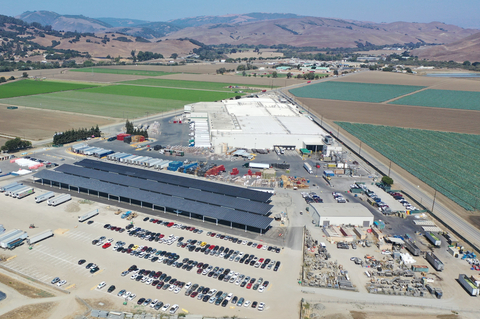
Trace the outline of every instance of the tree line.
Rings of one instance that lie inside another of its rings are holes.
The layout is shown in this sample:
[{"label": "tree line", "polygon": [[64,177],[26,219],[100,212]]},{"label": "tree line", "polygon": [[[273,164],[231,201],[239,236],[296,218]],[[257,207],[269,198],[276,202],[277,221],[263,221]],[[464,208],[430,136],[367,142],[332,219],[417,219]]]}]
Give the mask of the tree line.
[{"label": "tree line", "polygon": [[136,135],[140,135],[145,137],[146,140],[148,137],[148,132],[145,128],[145,130],[139,129],[135,129],[133,123],[127,120],[125,126],[126,132],[127,134]]},{"label": "tree line", "polygon": [[56,132],[53,138],[53,145],[60,145],[69,143],[80,140],[84,140],[88,138],[95,137],[101,137],[101,132],[97,124],[97,126],[90,129],[82,128],[77,130],[73,129],[63,132]]},{"label": "tree line", "polygon": [[22,140],[21,138],[17,137],[17,138],[10,140],[6,141],[4,145],[0,148],[1,151],[9,151],[7,152],[15,151],[21,149],[23,149],[30,148],[32,145],[30,141]]}]

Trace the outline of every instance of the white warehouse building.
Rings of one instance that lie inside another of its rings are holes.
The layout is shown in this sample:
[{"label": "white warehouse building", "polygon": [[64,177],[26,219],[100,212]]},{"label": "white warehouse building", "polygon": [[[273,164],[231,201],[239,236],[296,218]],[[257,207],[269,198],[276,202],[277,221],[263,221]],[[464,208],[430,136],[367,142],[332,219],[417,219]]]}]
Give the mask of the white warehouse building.
[{"label": "white warehouse building", "polygon": [[312,121],[310,117],[303,114],[294,105],[268,97],[260,98],[245,98],[233,100],[226,100],[219,102],[202,102],[186,105],[184,109],[186,117],[193,121],[208,114],[208,120],[211,145],[215,148],[217,153],[219,149],[234,148],[261,149],[273,149],[276,145],[290,149],[298,149],[305,148],[315,151],[321,151],[324,144],[324,136],[329,135]]},{"label": "white warehouse building", "polygon": [[368,227],[372,225],[374,221],[374,216],[368,209],[361,204],[355,203],[344,203],[346,204],[338,203],[310,203],[310,210],[312,214],[314,223],[320,227],[348,225],[363,227]]}]

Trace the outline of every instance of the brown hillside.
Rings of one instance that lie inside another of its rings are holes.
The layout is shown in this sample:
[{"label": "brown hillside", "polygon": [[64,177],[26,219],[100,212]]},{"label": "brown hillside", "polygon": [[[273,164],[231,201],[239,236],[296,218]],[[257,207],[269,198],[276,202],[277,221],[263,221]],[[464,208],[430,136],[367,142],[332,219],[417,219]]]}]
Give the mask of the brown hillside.
[{"label": "brown hillside", "polygon": [[189,37],[207,44],[251,44],[256,45],[261,44],[265,45],[286,44],[294,46],[339,47],[355,47],[358,41],[363,44],[367,42],[378,45],[414,42],[415,43],[423,41],[427,43],[449,43],[454,42],[478,32],[478,30],[465,29],[452,25],[447,25],[439,22],[421,23],[396,22],[392,23],[375,23],[311,17],[272,20],[238,24],[223,24],[207,25],[186,28],[170,34],[164,38],[180,38]]},{"label": "brown hillside", "polygon": [[414,50],[412,54],[423,59],[443,61],[448,61],[452,60],[458,62],[469,61],[473,62],[480,61],[480,32],[455,42],[444,45],[425,47]]}]

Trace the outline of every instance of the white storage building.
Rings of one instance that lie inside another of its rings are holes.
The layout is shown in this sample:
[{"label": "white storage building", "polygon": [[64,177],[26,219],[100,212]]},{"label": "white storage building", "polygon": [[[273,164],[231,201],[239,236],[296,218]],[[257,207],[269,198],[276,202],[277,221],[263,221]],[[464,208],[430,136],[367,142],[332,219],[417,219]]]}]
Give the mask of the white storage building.
[{"label": "white storage building", "polygon": [[367,208],[360,204],[356,203],[311,203],[310,208],[315,224],[322,227],[332,225],[337,226],[344,225],[348,225],[364,227],[368,227],[374,223],[374,216]]}]

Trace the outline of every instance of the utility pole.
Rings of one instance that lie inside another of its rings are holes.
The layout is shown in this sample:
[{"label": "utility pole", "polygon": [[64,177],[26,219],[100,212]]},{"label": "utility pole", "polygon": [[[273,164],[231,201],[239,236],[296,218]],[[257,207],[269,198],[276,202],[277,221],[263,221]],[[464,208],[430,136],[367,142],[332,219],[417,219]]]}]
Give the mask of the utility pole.
[{"label": "utility pole", "polygon": [[360,141],[359,155],[361,155],[362,143],[362,141]]},{"label": "utility pole", "polygon": [[390,173],[392,161],[390,160],[389,168],[388,175],[389,177],[390,175]]},{"label": "utility pole", "polygon": [[434,199],[433,200],[431,212],[433,213],[435,202],[436,200],[437,190],[435,190]]}]

